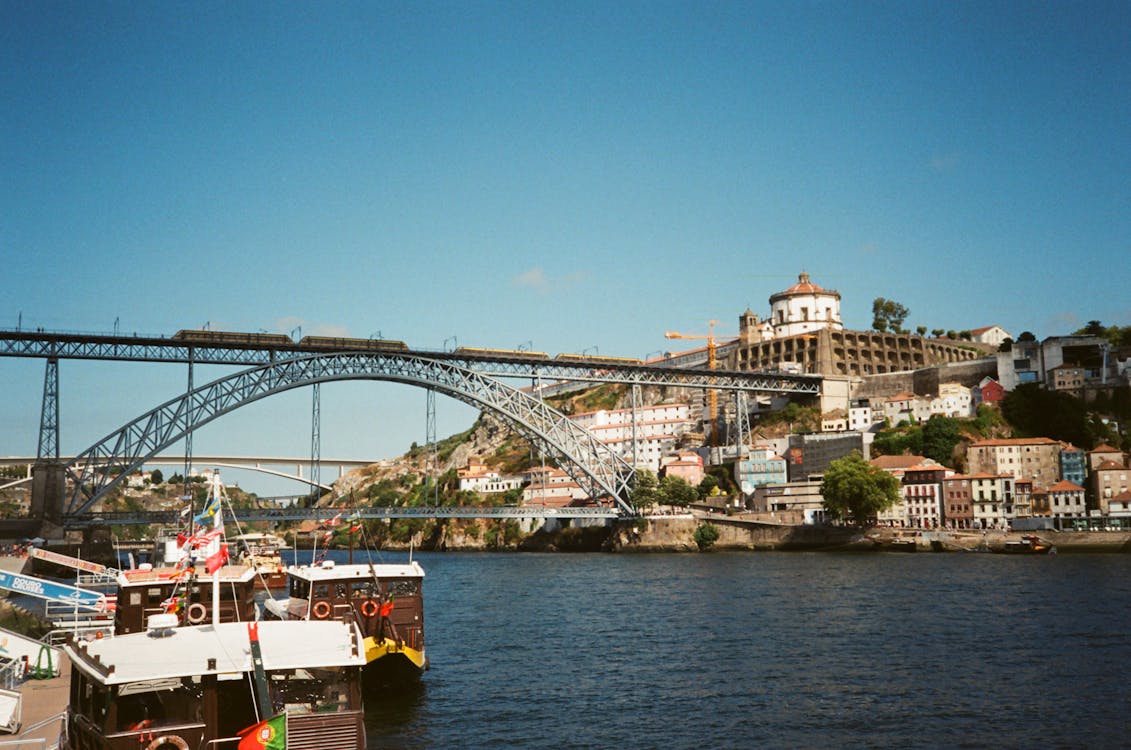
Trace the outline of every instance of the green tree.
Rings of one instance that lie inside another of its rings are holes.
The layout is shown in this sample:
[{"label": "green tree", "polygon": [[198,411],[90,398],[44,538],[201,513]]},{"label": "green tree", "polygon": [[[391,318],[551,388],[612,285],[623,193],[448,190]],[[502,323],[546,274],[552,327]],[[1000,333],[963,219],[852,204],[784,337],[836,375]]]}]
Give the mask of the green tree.
[{"label": "green tree", "polygon": [[928,331],[928,327],[920,325],[916,329],[916,333],[921,337],[925,337]]},{"label": "green tree", "polygon": [[663,504],[685,507],[698,499],[698,490],[680,476],[668,475],[659,481],[659,495]]},{"label": "green tree", "polygon": [[714,492],[718,492],[719,482],[717,478],[707,473],[697,487],[697,494],[699,499],[703,499],[709,496]]},{"label": "green tree", "polygon": [[1016,338],[1017,342],[1036,342],[1036,336],[1032,332],[1028,331],[1024,331]]},{"label": "green tree", "polygon": [[934,414],[922,427],[922,454],[944,465],[950,466],[952,462],[953,451],[961,438],[959,419]]},{"label": "green tree", "polygon": [[163,474],[160,469],[154,469],[151,473],[150,477],[150,481],[152,485],[157,485],[161,484],[164,480]]},{"label": "green tree", "polygon": [[873,300],[873,328],[880,332],[890,331],[894,333],[904,333],[908,332],[903,328],[903,323],[909,313],[908,308],[897,302],[880,297]]},{"label": "green tree", "polygon": [[931,335],[935,338],[940,338],[944,335],[945,331],[944,329],[935,328],[931,330]]},{"label": "green tree", "polygon": [[1006,395],[1001,404],[1002,414],[1020,437],[1047,437],[1072,443],[1078,446],[1093,446],[1094,434],[1090,426],[1084,402],[1068,394],[1046,390],[1036,383],[1026,383],[1018,386]]},{"label": "green tree", "polygon": [[655,473],[647,469],[638,469],[635,474],[635,485],[631,493],[630,502],[637,510],[644,510],[653,506],[660,501],[659,483]]},{"label": "green tree", "polygon": [[847,457],[833,461],[825,472],[821,488],[825,510],[833,520],[849,520],[860,526],[871,525],[879,512],[894,505],[899,500],[899,482],[893,475],[869,464],[855,451]]}]

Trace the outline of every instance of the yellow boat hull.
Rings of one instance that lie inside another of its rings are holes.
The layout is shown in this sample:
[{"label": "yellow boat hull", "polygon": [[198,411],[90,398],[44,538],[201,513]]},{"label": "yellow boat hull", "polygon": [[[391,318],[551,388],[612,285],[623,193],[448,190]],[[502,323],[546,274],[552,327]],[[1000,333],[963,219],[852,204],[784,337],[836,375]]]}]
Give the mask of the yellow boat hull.
[{"label": "yellow boat hull", "polygon": [[394,640],[388,638],[378,641],[371,636],[365,638],[363,643],[365,650],[366,661],[367,667],[376,666],[383,661],[387,663],[395,661],[406,660],[419,671],[427,670],[427,660],[423,651],[412,648],[402,644],[399,648]]}]

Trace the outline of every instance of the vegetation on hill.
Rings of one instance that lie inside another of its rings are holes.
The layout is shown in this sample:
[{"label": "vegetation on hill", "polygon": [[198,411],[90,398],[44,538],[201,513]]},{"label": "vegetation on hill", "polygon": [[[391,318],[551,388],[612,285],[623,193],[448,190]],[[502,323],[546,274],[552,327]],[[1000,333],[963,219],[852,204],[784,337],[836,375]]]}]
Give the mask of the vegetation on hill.
[{"label": "vegetation on hill", "polygon": [[1121,447],[1123,440],[1120,428],[1100,416],[1105,412],[1121,423],[1128,420],[1131,395],[1127,387],[1118,388],[1111,397],[1104,395],[1103,402],[1087,403],[1066,393],[1047,390],[1036,384],[1022,384],[1007,394],[1002,403],[1002,413],[1019,437],[1048,437],[1088,449],[1100,443]]},{"label": "vegetation on hill", "polygon": [[1098,336],[1107,339],[1112,346],[1121,347],[1131,347],[1131,325],[1121,327],[1116,325],[1104,326],[1099,320],[1091,320],[1084,327],[1074,332],[1075,335],[1083,335]]},{"label": "vegetation on hill", "polygon": [[982,404],[978,409],[976,418],[964,419],[934,415],[926,423],[913,422],[883,429],[878,432],[871,446],[871,455],[922,455],[944,465],[962,469],[965,461],[964,444],[982,439],[1001,436],[1007,433],[1007,425],[996,408]]}]

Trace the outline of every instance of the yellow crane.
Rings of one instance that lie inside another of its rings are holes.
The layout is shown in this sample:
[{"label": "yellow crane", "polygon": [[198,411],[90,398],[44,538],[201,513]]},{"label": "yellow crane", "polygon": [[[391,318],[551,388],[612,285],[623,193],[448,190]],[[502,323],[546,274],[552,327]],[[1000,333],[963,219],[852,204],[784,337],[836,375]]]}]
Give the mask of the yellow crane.
[{"label": "yellow crane", "polygon": [[[716,340],[714,328],[719,322],[715,320],[708,321],[709,333],[705,335],[699,334],[686,334],[667,330],[664,335],[669,339],[691,339],[706,340],[707,344],[708,366],[710,370],[715,370],[717,365],[716,346]],[[709,403],[709,415],[711,428],[710,437],[713,445],[716,441],[718,404],[717,399],[717,392],[714,388],[708,391]]]}]

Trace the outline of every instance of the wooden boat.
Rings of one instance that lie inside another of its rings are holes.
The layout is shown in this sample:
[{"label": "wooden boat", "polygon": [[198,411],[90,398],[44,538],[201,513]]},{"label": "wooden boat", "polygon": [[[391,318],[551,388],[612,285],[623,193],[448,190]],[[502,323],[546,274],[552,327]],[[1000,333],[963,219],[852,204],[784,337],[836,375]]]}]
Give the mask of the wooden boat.
[{"label": "wooden boat", "polygon": [[254,569],[256,587],[262,590],[286,590],[288,579],[280,551],[286,546],[282,539],[271,533],[245,533],[230,538],[234,558]]},{"label": "wooden boat", "polygon": [[261,732],[260,738],[282,733],[286,747],[331,750],[361,750],[366,747],[359,672],[366,661],[357,624],[337,621],[237,623],[175,627],[175,616],[161,614],[151,619],[149,631],[86,641],[71,641],[64,647],[72,665],[69,705],[60,750],[187,750],[191,748],[236,748],[242,737]]},{"label": "wooden boat", "polygon": [[1002,552],[1010,554],[1055,554],[1056,550],[1054,546],[1042,540],[1035,534],[1028,534],[1022,536],[1020,540],[1014,540],[1005,542],[1002,548]]},{"label": "wooden boat", "polygon": [[189,571],[172,567],[152,568],[148,566],[121,572],[118,579],[114,632],[119,635],[145,631],[149,616],[167,612],[173,599],[180,596],[179,617],[181,624],[194,625],[213,622],[214,602],[218,602],[218,622],[248,622],[256,619],[255,592],[255,572],[251,567],[240,565],[225,565],[216,570],[219,586],[213,587],[213,575],[196,569]]},{"label": "wooden boat", "polygon": [[264,601],[264,618],[270,620],[323,620],[350,619],[358,623],[364,636],[366,660],[365,678],[379,682],[394,683],[417,678],[429,667],[425,651],[422,585],[424,576],[423,568],[415,561],[404,564],[336,564],[330,560],[319,565],[292,566],[287,570],[289,581],[288,598]]}]

